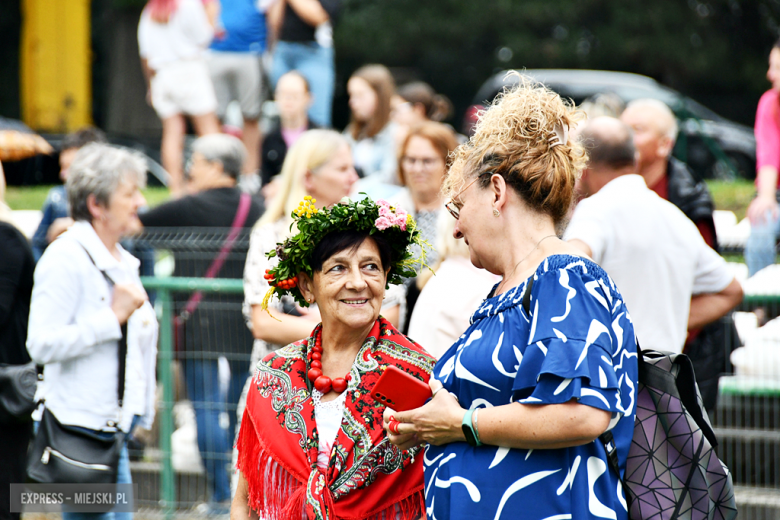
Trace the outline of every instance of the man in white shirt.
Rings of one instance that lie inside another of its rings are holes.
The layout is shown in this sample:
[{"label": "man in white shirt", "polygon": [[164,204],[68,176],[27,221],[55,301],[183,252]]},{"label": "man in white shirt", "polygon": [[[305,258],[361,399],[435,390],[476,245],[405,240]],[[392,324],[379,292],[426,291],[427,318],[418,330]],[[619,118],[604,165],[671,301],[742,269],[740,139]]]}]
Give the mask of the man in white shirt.
[{"label": "man in white shirt", "polygon": [[580,136],[589,148],[590,162],[577,185],[581,195],[588,198],[578,203],[564,237],[601,265],[616,283],[625,298],[633,320],[638,338],[643,348],[681,352],[689,329],[699,328],[724,316],[742,300],[743,292],[722,258],[705,243],[695,224],[673,204],[664,200],[647,187],[643,178],[635,173],[635,151],[631,129],[615,118],[602,117],[589,121]]}]

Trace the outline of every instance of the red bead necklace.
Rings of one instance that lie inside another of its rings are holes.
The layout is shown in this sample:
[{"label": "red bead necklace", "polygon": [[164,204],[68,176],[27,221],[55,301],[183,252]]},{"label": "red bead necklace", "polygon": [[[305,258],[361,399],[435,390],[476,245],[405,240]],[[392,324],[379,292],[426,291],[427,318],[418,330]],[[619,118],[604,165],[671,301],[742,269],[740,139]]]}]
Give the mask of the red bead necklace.
[{"label": "red bead necklace", "polygon": [[310,368],[307,374],[308,378],[313,384],[315,388],[323,394],[327,394],[332,390],[338,393],[342,393],[347,389],[348,383],[351,379],[351,374],[348,373],[344,378],[336,378],[332,380],[328,377],[323,375],[321,362],[323,350],[321,345],[322,343],[322,332],[321,328],[315,339],[315,344],[309,354],[309,362]]}]

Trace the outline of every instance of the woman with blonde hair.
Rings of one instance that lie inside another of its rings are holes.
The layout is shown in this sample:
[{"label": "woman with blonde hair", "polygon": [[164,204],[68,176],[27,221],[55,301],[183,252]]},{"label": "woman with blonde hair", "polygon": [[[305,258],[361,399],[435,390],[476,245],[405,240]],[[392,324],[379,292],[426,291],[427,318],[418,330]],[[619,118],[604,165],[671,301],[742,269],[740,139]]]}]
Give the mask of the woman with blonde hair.
[{"label": "woman with blonde hair", "polygon": [[556,236],[572,202],[575,182],[587,162],[582,144],[569,138],[569,131],[583,116],[546,88],[522,78],[519,85],[501,95],[481,117],[473,137],[457,151],[443,189],[452,200],[446,206],[456,220],[453,236],[465,240],[472,264],[503,278],[474,313],[469,327],[437,362],[431,386],[435,396],[424,407],[404,412],[385,411],[384,421],[392,442],[402,448],[428,442],[425,455],[426,505],[429,518],[447,519],[468,518],[530,518],[627,519],[627,508],[619,474],[610,465],[602,435],[609,431],[614,443],[620,473],[624,472],[633,432],[637,381],[637,348],[634,330],[621,294],[602,268]]}]

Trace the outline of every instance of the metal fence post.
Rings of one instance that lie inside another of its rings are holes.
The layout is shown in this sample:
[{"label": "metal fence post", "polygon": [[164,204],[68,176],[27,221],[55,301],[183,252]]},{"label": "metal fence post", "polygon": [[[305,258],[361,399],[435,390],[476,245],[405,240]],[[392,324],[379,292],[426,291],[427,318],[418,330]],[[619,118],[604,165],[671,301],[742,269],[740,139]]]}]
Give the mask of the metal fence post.
[{"label": "metal fence post", "polygon": [[175,477],[172,462],[172,449],[171,436],[174,430],[173,417],[174,389],[174,383],[172,371],[173,351],[173,318],[171,294],[168,289],[159,289],[157,293],[162,305],[162,315],[160,333],[160,344],[158,362],[158,379],[163,388],[163,395],[160,412],[160,444],[162,452],[162,475],[160,495],[162,507],[166,518],[171,518],[176,510],[176,500]]}]

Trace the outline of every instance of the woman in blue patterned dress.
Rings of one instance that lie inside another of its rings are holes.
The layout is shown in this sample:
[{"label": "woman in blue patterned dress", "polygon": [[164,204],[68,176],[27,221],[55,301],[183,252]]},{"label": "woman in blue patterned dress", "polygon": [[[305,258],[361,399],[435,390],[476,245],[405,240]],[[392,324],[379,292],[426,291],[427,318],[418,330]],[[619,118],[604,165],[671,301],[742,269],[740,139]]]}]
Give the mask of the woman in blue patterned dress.
[{"label": "woman in blue patterned dress", "polygon": [[[611,467],[600,435],[609,430],[613,434],[622,475],[633,432],[637,378],[636,341],[633,326],[620,292],[602,268],[556,237],[572,201],[574,184],[587,159],[581,143],[568,137],[568,130],[583,116],[546,88],[521,80],[519,86],[506,92],[484,113],[471,140],[457,150],[444,189],[452,200],[447,207],[458,220],[454,235],[468,243],[472,264],[504,277],[471,318],[471,325],[437,363],[431,385],[435,395],[428,404],[413,411],[385,413],[385,424],[393,442],[403,447],[428,442],[424,460],[427,518],[432,519],[627,519],[626,501],[618,473]],[[522,301],[530,290],[529,313]]]}]

